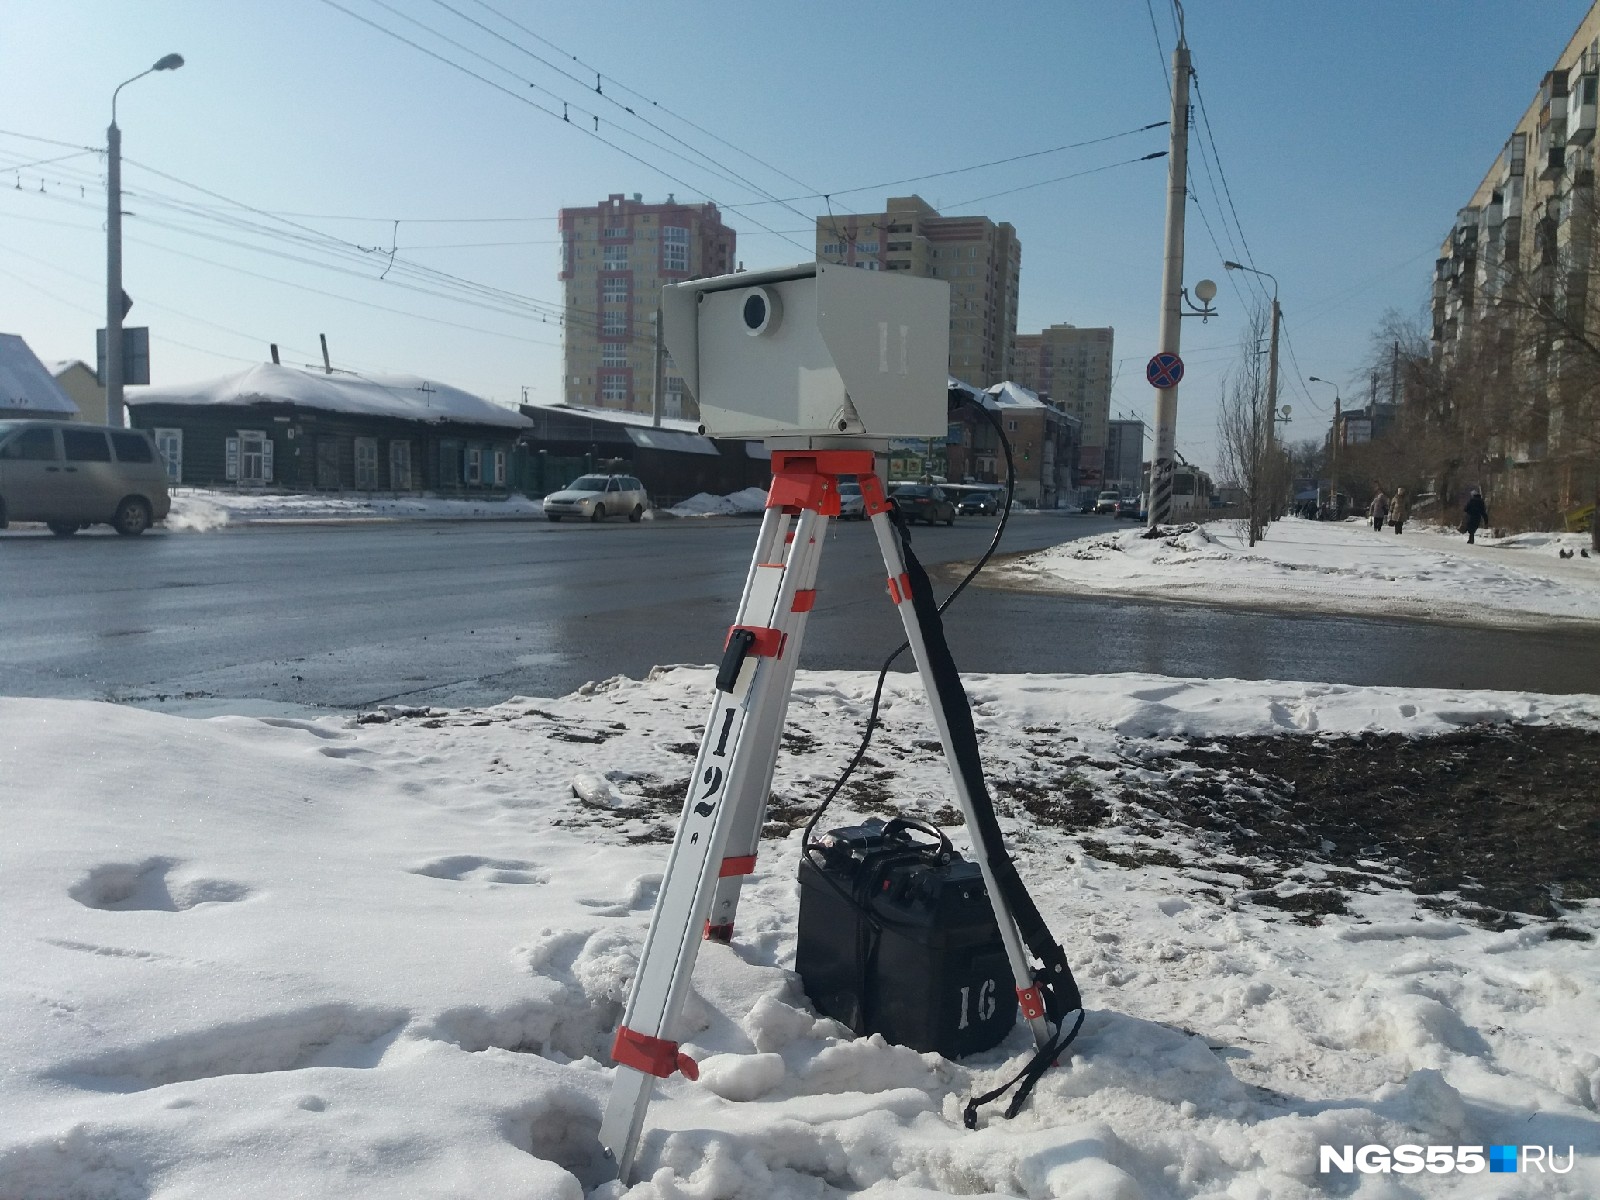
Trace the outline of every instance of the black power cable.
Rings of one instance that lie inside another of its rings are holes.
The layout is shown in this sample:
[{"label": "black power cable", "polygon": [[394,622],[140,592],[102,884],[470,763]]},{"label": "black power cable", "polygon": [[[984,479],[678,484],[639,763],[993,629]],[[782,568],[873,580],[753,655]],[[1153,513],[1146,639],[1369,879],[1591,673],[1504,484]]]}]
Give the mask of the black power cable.
[{"label": "black power cable", "polygon": [[[901,654],[909,648],[909,642],[902,642],[885,660],[879,671],[870,710],[860,744],[804,829],[802,840],[802,854],[809,857],[814,850],[813,837],[817,825],[865,756],[877,726],[882,693],[888,673]],[[1016,474],[1012,449],[999,418],[978,399],[963,393],[963,402],[974,406],[992,425],[1000,441],[1006,461],[1007,482],[1005,503],[990,543],[980,558],[961,581],[937,608],[941,616],[987,564],[1000,543],[1011,512],[1015,492]],[[909,538],[909,531],[897,507],[891,514],[902,536]],[[819,872],[854,908],[856,902],[833,882],[826,872]]]}]

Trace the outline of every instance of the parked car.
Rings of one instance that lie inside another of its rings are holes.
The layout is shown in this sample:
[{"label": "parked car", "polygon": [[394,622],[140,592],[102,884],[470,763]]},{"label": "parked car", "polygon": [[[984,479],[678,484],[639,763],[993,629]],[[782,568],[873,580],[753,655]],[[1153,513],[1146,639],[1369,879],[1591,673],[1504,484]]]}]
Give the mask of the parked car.
[{"label": "parked car", "polygon": [[1143,521],[1147,519],[1147,513],[1140,498],[1120,502],[1116,515],[1120,518],[1135,519]]},{"label": "parked car", "polygon": [[134,536],[168,515],[170,505],[166,468],[149,434],[142,430],[55,421],[0,420],[0,529],[10,521],[43,522],[56,536],[69,536],[90,524],[108,523],[121,535]]},{"label": "parked car", "polygon": [[931,525],[942,521],[946,526],[953,526],[956,513],[956,507],[938,486],[926,484],[901,484],[892,491],[891,497],[906,517],[908,522],[919,520]]},{"label": "parked car", "polygon": [[864,498],[858,482],[850,478],[841,478],[839,484],[840,510],[839,519],[865,519]]},{"label": "parked car", "polygon": [[582,518],[597,522],[614,516],[625,515],[633,522],[640,521],[650,503],[644,486],[637,478],[623,475],[589,474],[580,477],[562,489],[545,497],[543,510],[549,521],[556,522],[567,516]]},{"label": "parked car", "polygon": [[1120,508],[1123,503],[1119,492],[1115,490],[1108,490],[1100,492],[1093,511],[1097,514],[1119,515]]}]

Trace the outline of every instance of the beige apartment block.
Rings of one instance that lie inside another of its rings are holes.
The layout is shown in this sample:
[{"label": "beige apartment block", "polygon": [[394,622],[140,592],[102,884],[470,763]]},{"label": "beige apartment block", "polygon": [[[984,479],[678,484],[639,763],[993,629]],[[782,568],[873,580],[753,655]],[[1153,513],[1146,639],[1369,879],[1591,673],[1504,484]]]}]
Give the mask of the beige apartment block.
[{"label": "beige apartment block", "polygon": [[[630,198],[615,193],[596,206],[561,209],[559,218],[562,240],[560,279],[564,282],[563,353],[563,400],[586,407],[641,412],[652,411],[654,400],[654,320],[663,284],[728,273],[734,269],[736,237],[713,204],[679,204],[670,195],[665,203],[646,203],[638,192]],[[662,416],[693,418],[698,411],[668,359],[663,381]]]},{"label": "beige apartment block", "polygon": [[981,389],[1006,380],[1012,375],[1020,269],[1020,246],[1013,226],[982,216],[942,216],[918,196],[889,198],[885,212],[825,215],[816,219],[817,260],[879,271],[900,271],[950,282],[950,374]]},{"label": "beige apartment block", "polygon": [[1080,422],[1082,439],[1077,482],[1084,487],[1104,482],[1113,368],[1114,329],[1107,327],[1084,328],[1058,323],[1037,334],[1017,335],[1014,380]]},{"label": "beige apartment block", "polygon": [[1517,327],[1514,314],[1527,309],[1529,293],[1579,309],[1579,323],[1593,327],[1592,306],[1600,302],[1587,285],[1592,270],[1597,102],[1600,98],[1600,5],[1590,9],[1550,70],[1540,79],[1533,98],[1467,204],[1460,209],[1435,263],[1432,306],[1434,356],[1448,364],[1469,342],[1475,327],[1488,321],[1502,353],[1492,375],[1526,411],[1519,436],[1490,430],[1485,452],[1505,467],[1487,472],[1484,484],[1507,482],[1516,490],[1540,480],[1567,505],[1592,497],[1594,466],[1574,418],[1583,410],[1570,404],[1563,382],[1570,361],[1583,358],[1556,336]]}]

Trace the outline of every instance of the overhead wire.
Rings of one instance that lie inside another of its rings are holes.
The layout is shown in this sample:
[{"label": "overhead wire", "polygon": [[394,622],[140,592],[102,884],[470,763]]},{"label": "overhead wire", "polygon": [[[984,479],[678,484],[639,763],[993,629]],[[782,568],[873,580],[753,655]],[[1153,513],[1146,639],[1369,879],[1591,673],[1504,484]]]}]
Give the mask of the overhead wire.
[{"label": "overhead wire", "polygon": [[[688,190],[705,196],[713,203],[724,206],[704,190],[672,173],[658,164],[650,162],[595,131],[588,130],[580,123],[574,123],[542,105],[431,49],[382,24],[351,10],[336,0],[321,0],[324,4],[379,32],[463,73],[537,111],[570,127]],[[752,221],[773,234],[777,232],[752,216]],[[786,238],[809,254],[812,248]]]}]

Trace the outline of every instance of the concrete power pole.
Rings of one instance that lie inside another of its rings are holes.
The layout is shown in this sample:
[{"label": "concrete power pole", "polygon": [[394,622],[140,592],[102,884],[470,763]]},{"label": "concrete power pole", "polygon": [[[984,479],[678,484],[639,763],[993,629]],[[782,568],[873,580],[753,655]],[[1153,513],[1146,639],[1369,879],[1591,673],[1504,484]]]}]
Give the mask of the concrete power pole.
[{"label": "concrete power pole", "polygon": [[1278,413],[1279,340],[1280,324],[1280,309],[1275,286],[1271,309],[1271,320],[1267,392],[1268,418],[1266,425],[1266,441],[1269,465],[1275,462],[1276,444],[1276,424]]},{"label": "concrete power pole", "polygon": [[[1173,53],[1168,188],[1159,344],[1160,352],[1177,356],[1180,348],[1184,255],[1184,229],[1187,193],[1187,145],[1189,118],[1190,56],[1180,22],[1178,42]],[[1155,441],[1148,506],[1148,524],[1150,531],[1171,520],[1178,392],[1176,384],[1156,391]]]},{"label": "concrete power pole", "polygon": [[107,223],[107,279],[104,375],[103,383],[106,395],[107,425],[124,426],[122,239],[121,232],[120,131],[115,120],[113,99],[113,122],[108,126],[107,187],[108,200]]}]

